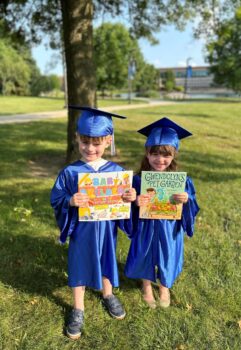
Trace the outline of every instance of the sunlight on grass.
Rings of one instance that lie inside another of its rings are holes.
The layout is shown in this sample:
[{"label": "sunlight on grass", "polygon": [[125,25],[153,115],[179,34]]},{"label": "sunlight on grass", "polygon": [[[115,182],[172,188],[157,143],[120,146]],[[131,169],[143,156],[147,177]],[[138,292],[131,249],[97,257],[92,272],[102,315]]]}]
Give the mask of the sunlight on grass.
[{"label": "sunlight on grass", "polygon": [[129,117],[124,121],[115,120],[115,136],[118,153],[114,160],[129,169],[137,169],[144,150],[145,137],[138,134],[136,130],[164,116],[168,116],[192,132],[193,136],[181,143],[179,159],[180,169],[187,171],[194,181],[201,210],[198,216],[195,234],[192,239],[185,238],[185,256],[184,271],[171,290],[172,302],[170,309],[149,310],[142,300],[139,281],[129,280],[123,274],[129,243],[125,235],[120,231],[117,252],[120,275],[120,288],[115,291],[126,306],[127,318],[121,322],[111,319],[102,307],[100,293],[89,289],[86,293],[85,325],[82,337],[78,342],[72,342],[65,337],[63,330],[72,305],[71,292],[67,286],[67,244],[63,246],[58,243],[58,231],[49,202],[50,190],[60,169],[64,166],[66,143],[66,120],[60,119],[13,125],[2,125],[0,131],[1,164],[0,171],[0,233],[1,237],[0,252],[1,256],[0,273],[0,349],[42,350],[49,349],[121,349],[202,350],[239,349],[241,340],[240,323],[241,296],[240,277],[240,252],[241,162],[240,142],[241,136],[241,109],[239,103],[190,103],[133,110],[117,111]]},{"label": "sunlight on grass", "polygon": [[[35,97],[29,97],[7,96],[0,96],[0,117],[4,115],[24,114],[28,113],[43,112],[63,110],[65,106],[64,98],[57,98]],[[104,99],[98,98],[98,108],[100,108],[115,105],[124,105],[128,104],[128,100],[124,99],[107,99],[109,98]],[[138,99],[138,100],[133,99],[131,103],[143,103],[143,101]]]}]

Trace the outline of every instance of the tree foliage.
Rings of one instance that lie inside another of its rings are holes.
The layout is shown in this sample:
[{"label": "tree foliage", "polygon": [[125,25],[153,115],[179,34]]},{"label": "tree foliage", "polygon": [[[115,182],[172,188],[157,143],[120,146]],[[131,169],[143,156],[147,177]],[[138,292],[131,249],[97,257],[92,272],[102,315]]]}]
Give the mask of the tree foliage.
[{"label": "tree foliage", "polygon": [[34,96],[38,96],[42,93],[46,93],[50,92],[54,90],[60,90],[61,86],[61,82],[57,75],[53,74],[51,75],[43,75],[39,76],[32,88],[32,95]]},{"label": "tree foliage", "polygon": [[0,93],[5,94],[26,95],[30,94],[35,95],[34,91],[36,82],[38,82],[41,75],[35,61],[32,56],[30,46],[25,40],[23,36],[11,31],[6,20],[0,20],[0,39],[1,45],[0,52],[1,84]]},{"label": "tree foliage", "polygon": [[165,74],[165,78],[163,80],[164,89],[168,92],[170,92],[174,90],[175,86],[175,75],[173,71],[171,70],[167,70]]},{"label": "tree foliage", "polygon": [[145,93],[151,90],[158,91],[159,89],[159,70],[152,65],[147,63],[143,61],[139,67],[138,67],[134,83],[135,90],[137,91],[139,95],[145,95]]},{"label": "tree foliage", "polygon": [[241,6],[236,12],[234,18],[231,20],[226,21],[220,25],[216,32],[216,39],[212,41],[211,40],[207,46],[208,53],[207,58],[211,66],[210,70],[214,75],[214,81],[218,84],[224,85],[225,87],[230,88],[237,92],[241,92],[241,23]]},{"label": "tree foliage", "polygon": [[[0,3],[0,15],[8,22],[8,27],[20,37],[24,37],[38,43],[44,35],[48,34],[51,39],[51,45],[62,47],[65,55],[67,71],[68,99],[70,104],[76,104],[94,106],[95,102],[96,79],[93,52],[93,19],[108,14],[114,17],[122,18],[129,26],[130,34],[136,39],[144,37],[155,43],[154,33],[161,30],[166,25],[172,23],[182,30],[187,20],[193,19],[198,16],[203,19],[203,23],[212,23],[220,4],[228,9],[228,5],[237,6],[238,0],[167,0],[144,0],[140,1],[120,0],[46,0],[5,0]],[[78,115],[77,111],[69,111],[68,126],[68,145],[67,156],[68,160],[73,157],[75,146],[74,142],[75,126]],[[222,15],[227,16],[223,11]]]},{"label": "tree foliage", "polygon": [[123,25],[119,23],[114,24],[112,23],[104,23],[95,30],[94,35],[94,59],[96,68],[97,88],[103,91],[105,90],[120,89],[127,85],[128,71],[128,67],[130,60],[134,60],[136,65],[140,65],[144,61],[137,41],[132,38],[127,28]]},{"label": "tree foliage", "polygon": [[25,95],[29,93],[29,82],[31,73],[30,68],[21,55],[14,48],[7,45],[4,40],[0,39],[0,92],[4,95],[12,95],[10,94],[19,95]]}]

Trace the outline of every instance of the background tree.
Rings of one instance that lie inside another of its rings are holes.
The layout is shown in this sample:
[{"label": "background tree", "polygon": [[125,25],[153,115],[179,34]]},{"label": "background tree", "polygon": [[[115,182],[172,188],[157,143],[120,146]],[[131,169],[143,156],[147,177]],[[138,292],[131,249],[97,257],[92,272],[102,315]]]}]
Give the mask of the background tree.
[{"label": "background tree", "polygon": [[210,64],[210,70],[214,75],[214,82],[220,85],[220,84],[237,92],[241,93],[241,6],[236,12],[234,18],[231,20],[226,21],[220,25],[216,32],[216,39],[212,41],[207,45],[207,49],[208,53],[207,58]]},{"label": "background tree", "polygon": [[[1,88],[0,93],[6,94],[25,95],[31,94],[32,95],[37,96],[35,87],[41,75],[40,71],[36,64],[36,62],[32,57],[30,45],[25,40],[24,36],[11,31],[6,21],[1,19],[0,24],[0,28],[1,56],[0,60],[1,72]],[[7,85],[3,86],[2,82],[5,81]]]},{"label": "background tree", "polygon": [[[144,62],[144,59],[143,61],[139,66],[137,70],[136,77],[135,75],[134,87],[137,92],[139,96],[148,97],[153,94],[157,96],[157,91],[159,91],[159,70],[152,65]],[[156,94],[153,93],[156,92]]]},{"label": "background tree", "polygon": [[94,62],[96,67],[97,89],[102,91],[103,94],[105,90],[120,89],[127,85],[128,67],[130,56],[131,54],[135,60],[135,61],[143,60],[142,55],[137,40],[132,39],[128,30],[125,26],[119,23],[105,23],[98,27],[94,32]]},{"label": "background tree", "polygon": [[163,83],[165,91],[170,92],[174,90],[175,88],[175,75],[173,71],[171,70],[167,70],[165,74],[165,77]]},{"label": "background tree", "polygon": [[[155,41],[153,35],[154,31],[159,31],[167,24],[174,23],[178,28],[182,29],[186,21],[197,16],[206,18],[210,8],[214,13],[220,2],[234,6],[237,0],[225,0],[221,1],[213,0],[199,0],[195,1],[187,0],[183,1],[179,0],[150,0],[146,1],[112,0],[70,0],[66,1],[62,0],[4,0],[0,5],[1,15],[8,23],[11,30],[28,37],[35,42],[39,41],[41,35],[50,35],[50,42],[54,46],[63,44],[67,71],[68,99],[70,104],[77,104],[95,106],[95,92],[96,84],[93,57],[93,18],[107,13],[114,18],[121,16],[129,24],[131,35],[137,39],[144,37],[153,42]],[[68,116],[68,137],[67,160],[71,159],[74,155],[74,138],[76,121],[78,112],[70,110]]]},{"label": "background tree", "polygon": [[61,82],[58,76],[54,74],[50,75],[43,75],[39,76],[37,81],[35,83],[33,90],[35,96],[39,96],[41,94],[46,94],[51,92],[54,90],[60,90],[61,86]]},{"label": "background tree", "polygon": [[4,95],[27,95],[29,92],[30,68],[24,60],[18,53],[15,49],[7,45],[4,41],[0,39],[0,92]]}]

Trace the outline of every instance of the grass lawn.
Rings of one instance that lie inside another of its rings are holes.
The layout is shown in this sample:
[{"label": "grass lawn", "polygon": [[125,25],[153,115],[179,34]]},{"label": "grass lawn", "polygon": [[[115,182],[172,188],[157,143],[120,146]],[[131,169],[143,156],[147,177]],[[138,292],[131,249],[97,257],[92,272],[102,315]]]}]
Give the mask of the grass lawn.
[{"label": "grass lawn", "polygon": [[58,231],[49,202],[49,194],[59,169],[63,166],[66,146],[66,121],[62,119],[12,125],[1,125],[0,132],[0,199],[0,257],[0,350],[20,350],[115,349],[127,350],[131,349],[192,350],[239,350],[241,342],[241,312],[240,259],[241,239],[240,234],[241,180],[241,109],[239,103],[198,103],[164,106],[135,110],[125,110],[127,121],[115,120],[115,136],[118,154],[115,160],[129,169],[136,169],[143,154],[144,137],[134,131],[164,116],[168,116],[195,134],[181,143],[179,156],[180,170],[186,170],[194,181],[201,210],[197,220],[196,230],[193,239],[185,238],[185,258],[184,269],[171,291],[172,303],[169,309],[150,310],[142,301],[139,281],[128,279],[122,274],[130,241],[120,232],[117,250],[120,275],[120,288],[115,291],[125,305],[127,315],[124,321],[113,320],[103,309],[99,292],[88,289],[86,293],[85,325],[82,338],[74,343],[62,333],[72,305],[71,292],[67,286],[66,264],[67,260],[67,245],[58,245]]},{"label": "grass lawn", "polygon": [[[33,97],[26,97],[10,96],[4,97],[6,96],[0,96],[0,117],[4,115],[22,114],[49,111],[55,111],[64,109],[65,102],[63,98],[55,98]],[[105,98],[107,99],[98,99],[98,104],[99,108],[108,106],[113,105],[119,105],[128,104],[128,101],[125,99],[111,99]],[[134,100],[133,98],[132,103],[143,103],[144,100]]]}]

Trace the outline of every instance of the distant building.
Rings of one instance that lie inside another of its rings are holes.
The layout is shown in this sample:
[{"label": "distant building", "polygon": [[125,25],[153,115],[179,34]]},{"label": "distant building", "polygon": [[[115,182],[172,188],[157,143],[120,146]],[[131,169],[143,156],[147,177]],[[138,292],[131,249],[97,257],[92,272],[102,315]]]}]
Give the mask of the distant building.
[{"label": "distant building", "polygon": [[209,71],[209,66],[201,66],[193,67],[189,66],[188,69],[185,67],[162,68],[160,68],[160,87],[164,86],[163,85],[163,81],[165,80],[166,72],[171,70],[174,73],[176,86],[181,86],[188,91],[203,91],[207,89],[211,89],[215,88],[213,80],[213,75]]}]

